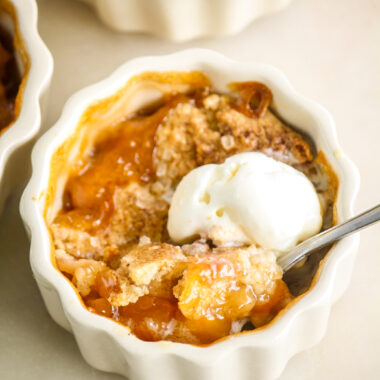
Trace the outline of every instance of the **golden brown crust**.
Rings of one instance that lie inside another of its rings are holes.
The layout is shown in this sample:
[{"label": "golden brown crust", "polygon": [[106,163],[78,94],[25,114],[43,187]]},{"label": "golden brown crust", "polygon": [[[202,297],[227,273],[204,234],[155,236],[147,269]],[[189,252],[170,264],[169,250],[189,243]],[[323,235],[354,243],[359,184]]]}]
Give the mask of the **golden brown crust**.
[{"label": "golden brown crust", "polygon": [[163,199],[152,194],[149,186],[136,183],[132,183],[123,188],[119,188],[115,191],[114,198],[115,209],[106,232],[105,233],[105,238],[109,244],[120,246],[128,244],[132,242],[137,243],[141,236],[147,236],[153,241],[161,241],[167,239],[167,232],[166,227],[169,204]]},{"label": "golden brown crust", "polygon": [[183,176],[196,167],[202,165],[210,163],[220,163],[230,156],[238,153],[250,151],[261,151],[288,164],[303,164],[313,159],[311,149],[301,136],[282,123],[271,111],[267,110],[261,118],[251,118],[234,109],[226,96],[212,94],[204,99],[201,109],[192,103],[181,103],[171,110],[157,132],[157,146],[154,159],[158,179],[165,184],[165,188],[175,186]]},{"label": "golden brown crust", "polygon": [[187,264],[188,260],[183,254],[180,248],[169,244],[162,243],[139,245],[135,247],[122,258],[120,266],[117,273],[123,277],[128,277],[136,286],[148,286],[150,294],[157,296],[171,295],[171,289],[180,277]]}]

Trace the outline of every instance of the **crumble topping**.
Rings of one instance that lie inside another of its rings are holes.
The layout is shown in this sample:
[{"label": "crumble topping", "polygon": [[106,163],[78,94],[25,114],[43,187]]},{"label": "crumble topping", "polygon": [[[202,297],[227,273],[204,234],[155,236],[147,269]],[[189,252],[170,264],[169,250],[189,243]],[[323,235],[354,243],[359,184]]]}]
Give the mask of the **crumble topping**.
[{"label": "crumble topping", "polygon": [[250,118],[234,109],[226,96],[212,94],[204,99],[202,109],[191,103],[179,104],[170,111],[166,119],[157,130],[156,150],[154,156],[154,160],[158,181],[165,186],[160,187],[173,191],[173,186],[177,185],[181,178],[193,169],[201,165],[212,163],[221,163],[227,158],[237,153],[252,151],[261,151],[274,158],[290,165],[307,163],[312,161],[313,157],[309,146],[300,135],[286,126],[269,110],[260,118]]}]

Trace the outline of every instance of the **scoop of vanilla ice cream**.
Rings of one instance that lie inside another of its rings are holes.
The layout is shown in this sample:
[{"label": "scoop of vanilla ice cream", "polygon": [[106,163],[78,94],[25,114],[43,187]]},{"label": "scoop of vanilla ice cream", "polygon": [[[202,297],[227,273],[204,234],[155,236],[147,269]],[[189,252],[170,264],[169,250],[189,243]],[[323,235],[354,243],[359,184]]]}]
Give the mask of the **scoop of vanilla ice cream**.
[{"label": "scoop of vanilla ice cream", "polygon": [[222,164],[209,164],[194,169],[181,180],[174,193],[169,211],[168,228],[169,235],[174,242],[181,243],[187,242],[198,236],[211,240],[218,245],[231,245],[254,244],[280,252],[286,251],[320,230],[322,222],[320,203],[312,183],[302,172],[258,152],[236,154],[229,158]]}]

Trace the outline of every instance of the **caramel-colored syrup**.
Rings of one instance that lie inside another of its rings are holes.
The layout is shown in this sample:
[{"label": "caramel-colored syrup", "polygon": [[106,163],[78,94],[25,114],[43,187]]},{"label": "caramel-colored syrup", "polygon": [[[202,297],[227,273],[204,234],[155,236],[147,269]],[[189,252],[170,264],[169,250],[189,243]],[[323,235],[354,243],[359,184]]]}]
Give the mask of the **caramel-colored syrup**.
[{"label": "caramel-colored syrup", "polygon": [[95,146],[81,167],[79,171],[70,177],[67,183],[63,197],[63,209],[54,222],[74,227],[94,234],[97,229],[106,225],[114,210],[113,197],[116,188],[135,182],[148,183],[155,179],[155,171],[153,161],[156,131],[162,121],[172,107],[180,102],[186,102],[191,99],[180,94],[167,99],[163,105],[152,111],[149,115],[139,114],[120,122],[112,134]]}]

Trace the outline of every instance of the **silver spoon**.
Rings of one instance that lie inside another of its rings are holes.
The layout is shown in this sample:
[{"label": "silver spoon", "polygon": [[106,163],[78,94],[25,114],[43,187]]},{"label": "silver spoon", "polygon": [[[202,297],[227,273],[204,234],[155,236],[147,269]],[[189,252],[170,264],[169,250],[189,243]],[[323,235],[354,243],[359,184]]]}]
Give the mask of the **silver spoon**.
[{"label": "silver spoon", "polygon": [[359,215],[340,224],[330,228],[304,241],[289,251],[283,254],[278,258],[277,262],[285,273],[288,270],[304,258],[310,255],[314,251],[330,244],[344,237],[380,220],[380,204],[373,208],[364,212]]}]

